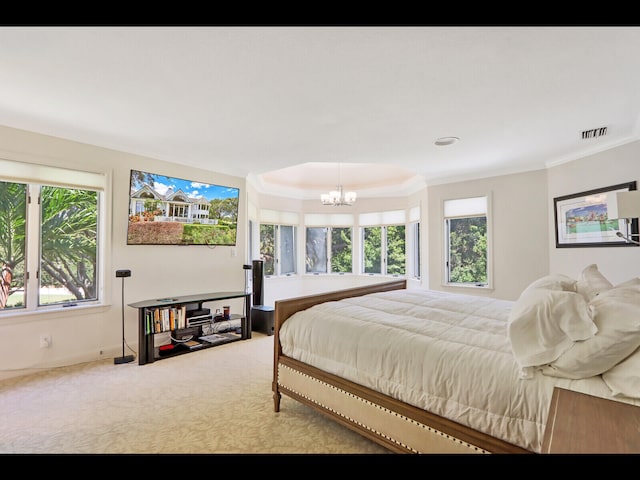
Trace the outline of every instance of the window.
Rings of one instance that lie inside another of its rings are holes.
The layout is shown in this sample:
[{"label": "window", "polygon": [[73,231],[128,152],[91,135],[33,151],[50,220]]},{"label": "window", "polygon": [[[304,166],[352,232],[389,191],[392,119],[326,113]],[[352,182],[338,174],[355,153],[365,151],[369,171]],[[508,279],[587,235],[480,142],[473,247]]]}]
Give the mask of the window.
[{"label": "window", "polygon": [[279,274],[283,275],[294,274],[296,273],[295,263],[295,227],[288,225],[280,225],[279,230],[280,235],[279,242],[279,263],[280,269]]},{"label": "window", "polygon": [[362,236],[362,272],[367,274],[406,275],[406,211],[401,210],[360,214],[359,220]]},{"label": "window", "polygon": [[413,253],[409,256],[411,263],[411,276],[418,279],[421,278],[420,253],[420,222],[414,222],[409,225],[410,231],[411,246],[410,251]]},{"label": "window", "polygon": [[24,307],[25,285],[26,226],[27,212],[27,184],[2,181],[0,185],[0,258],[1,262],[0,283],[0,309]]},{"label": "window", "polygon": [[367,227],[363,228],[363,258],[364,262],[363,267],[363,272],[370,274],[382,274],[382,227],[378,226],[379,227]]},{"label": "window", "polygon": [[421,279],[421,244],[420,227],[421,207],[417,205],[409,208],[409,221],[407,239],[407,247],[408,273],[413,279]]},{"label": "window", "polygon": [[295,227],[290,225],[264,224],[260,223],[260,259],[264,261],[264,275],[287,275],[296,273],[295,236]]},{"label": "window", "polygon": [[[74,301],[97,300],[96,283],[98,235],[98,192],[89,190],[46,186],[40,188],[41,218],[41,229],[40,233],[41,251],[39,281],[39,295],[38,304],[42,305]],[[47,288],[62,293],[62,296],[45,294]],[[67,291],[71,296],[67,297]]]},{"label": "window", "polygon": [[405,225],[396,225],[384,227],[386,235],[386,274],[393,275],[404,275],[406,272],[406,248]]},{"label": "window", "polygon": [[306,268],[306,273],[350,273],[353,271],[352,262],[352,227],[308,227],[306,230],[306,254],[305,258]]},{"label": "window", "polygon": [[275,275],[275,249],[276,229],[276,225],[260,224],[260,258],[263,262],[263,271],[265,275]]},{"label": "window", "polygon": [[393,225],[389,226],[363,227],[363,255],[364,265],[363,272],[369,274],[405,275],[405,266],[406,260],[405,225]]},{"label": "window", "polygon": [[100,244],[99,239],[100,211],[103,203],[101,189],[105,182],[102,175],[85,173],[29,164],[0,160],[0,170],[10,176],[11,180],[0,178],[0,265],[2,269],[0,288],[0,311],[33,310],[71,303],[99,301]]},{"label": "window", "polygon": [[470,285],[484,287],[488,286],[487,209],[487,197],[464,198],[466,199],[446,200],[444,204],[445,239],[446,253],[445,266],[446,284]]}]

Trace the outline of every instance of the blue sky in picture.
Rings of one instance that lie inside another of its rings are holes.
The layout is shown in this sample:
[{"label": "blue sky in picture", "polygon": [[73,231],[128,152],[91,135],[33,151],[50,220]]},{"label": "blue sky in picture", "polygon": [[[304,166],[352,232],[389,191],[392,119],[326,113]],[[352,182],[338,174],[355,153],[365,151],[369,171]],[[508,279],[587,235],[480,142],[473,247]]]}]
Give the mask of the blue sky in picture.
[{"label": "blue sky in picture", "polygon": [[216,199],[237,198],[239,194],[238,188],[210,184],[177,178],[169,177],[157,174],[149,174],[153,179],[153,184],[149,186],[162,195],[166,195],[171,188],[174,191],[182,190],[188,197],[193,198],[205,197],[208,200]]}]

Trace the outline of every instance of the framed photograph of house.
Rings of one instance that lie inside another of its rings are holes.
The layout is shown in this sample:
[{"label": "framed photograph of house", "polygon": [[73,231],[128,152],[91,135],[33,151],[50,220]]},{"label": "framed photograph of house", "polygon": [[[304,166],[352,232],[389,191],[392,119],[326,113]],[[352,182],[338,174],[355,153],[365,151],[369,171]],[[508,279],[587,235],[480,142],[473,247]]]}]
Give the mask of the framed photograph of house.
[{"label": "framed photograph of house", "polygon": [[127,245],[203,245],[214,246],[219,245],[236,246],[236,241],[238,214],[239,188],[207,183],[136,170],[131,170],[130,180]]},{"label": "framed photograph of house", "polygon": [[556,248],[580,247],[638,246],[633,243],[628,242],[617,233],[620,232],[625,236],[638,233],[638,219],[634,219],[628,223],[626,219],[620,219],[612,217],[617,212],[616,193],[621,192],[636,190],[636,181],[554,198]]}]

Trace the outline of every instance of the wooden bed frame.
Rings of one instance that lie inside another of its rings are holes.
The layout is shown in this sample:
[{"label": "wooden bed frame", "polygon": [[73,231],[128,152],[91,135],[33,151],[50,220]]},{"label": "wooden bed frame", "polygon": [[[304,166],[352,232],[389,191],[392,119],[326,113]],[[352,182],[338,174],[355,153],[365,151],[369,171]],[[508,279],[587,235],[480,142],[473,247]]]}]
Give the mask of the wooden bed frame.
[{"label": "wooden bed frame", "polygon": [[407,288],[405,279],[361,287],[314,295],[275,301],[273,395],[275,412],[279,412],[281,398],[283,394],[327,415],[332,419],[395,452],[405,453],[534,453],[527,450],[455,422],[405,403],[283,355],[279,339],[279,331],[284,322],[294,313],[320,303],[373,293]]}]

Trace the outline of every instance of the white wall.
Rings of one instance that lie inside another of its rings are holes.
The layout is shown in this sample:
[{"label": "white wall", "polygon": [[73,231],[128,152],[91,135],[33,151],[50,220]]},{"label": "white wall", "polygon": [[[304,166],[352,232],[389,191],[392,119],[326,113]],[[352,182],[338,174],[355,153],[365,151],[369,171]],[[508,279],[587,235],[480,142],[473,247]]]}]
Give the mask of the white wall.
[{"label": "white wall", "polygon": [[614,284],[620,283],[634,277],[640,276],[640,247],[601,247],[555,248],[554,198],[629,182],[635,180],[640,188],[640,142],[636,141],[631,143],[577,160],[550,168],[547,173],[549,197],[547,213],[549,217],[550,233],[548,241],[550,252],[550,272],[564,273],[575,278],[579,277],[583,268],[592,263],[597,264],[600,271]]},{"label": "white wall", "polygon": [[[490,296],[509,300],[516,300],[523,289],[534,280],[548,273],[548,243],[549,227],[546,209],[548,199],[545,170],[540,170],[525,173],[500,176],[476,180],[428,187],[429,204],[427,221],[429,245],[428,249],[429,281],[429,289]],[[444,223],[442,215],[444,200],[487,195],[490,199],[490,208],[488,216],[488,231],[490,242],[490,266],[493,286],[492,290],[469,287],[448,287],[444,285]]]},{"label": "white wall", "polygon": [[[214,291],[244,291],[244,272],[242,268],[246,243],[246,200],[244,179],[192,168],[180,165],[4,127],[0,127],[0,158],[82,170],[108,173],[112,180],[110,196],[111,238],[107,238],[104,293],[107,305],[93,308],[75,307],[44,314],[0,313],[0,378],[26,373],[33,370],[122,355],[121,279],[115,279],[115,269],[130,269],[133,275],[125,280],[125,304],[154,298]],[[175,246],[126,246],[130,169],[135,169],[240,188],[240,210],[238,226],[237,247]],[[125,336],[129,345],[137,352],[137,310],[125,306]],[[49,348],[39,348],[40,334],[51,334],[53,345]],[[237,313],[242,309],[242,300],[227,301]]]},{"label": "white wall", "polygon": [[[40,369],[121,355],[121,279],[115,279],[115,269],[132,269],[132,276],[125,279],[125,303],[169,296],[216,291],[244,290],[245,273],[241,266],[252,259],[247,251],[248,200],[256,207],[297,212],[327,211],[319,202],[261,196],[243,179],[180,165],[180,158],[171,163],[0,126],[0,158],[105,173],[111,177],[111,237],[107,248],[104,292],[107,304],[100,308],[66,310],[45,314],[0,314],[0,378]],[[434,186],[406,197],[378,199],[359,199],[353,207],[343,207],[341,211],[355,213],[421,207],[422,241],[422,282],[409,281],[409,286],[487,295],[514,300],[530,282],[553,271],[577,277],[588,263],[597,263],[604,274],[615,284],[640,274],[640,248],[593,248],[555,249],[553,197],[640,179],[640,141],[544,170]],[[241,188],[237,247],[173,246],[126,246],[129,176],[131,168]],[[485,291],[443,287],[443,227],[441,208],[443,199],[491,194],[491,207],[493,290]],[[358,275],[332,276],[295,275],[290,277],[267,279],[265,286],[265,305],[278,299],[386,281],[390,278]],[[125,306],[125,334],[128,342],[137,352],[137,310]],[[298,265],[304,270],[304,236],[298,235]],[[50,334],[54,342],[50,348],[39,348],[39,336],[44,333]],[[232,310],[241,311],[241,301],[232,301]]]}]

